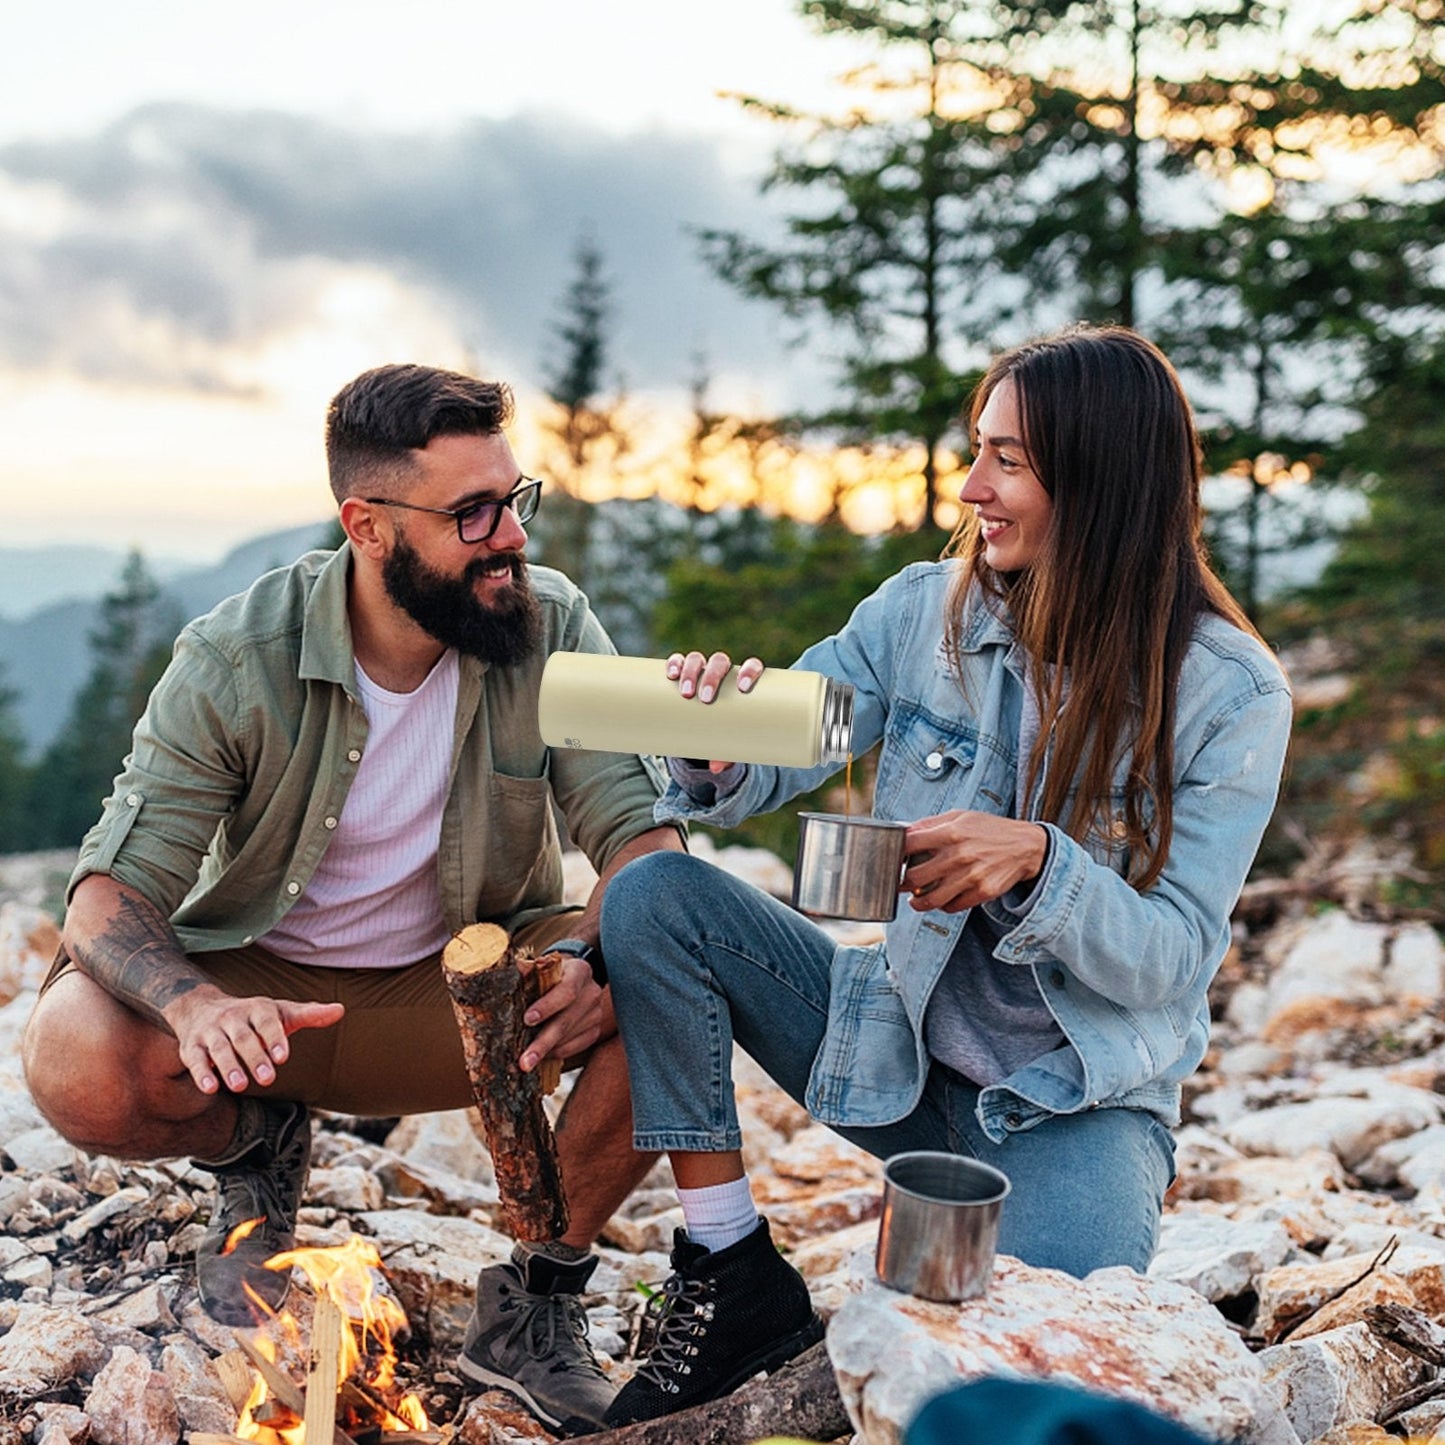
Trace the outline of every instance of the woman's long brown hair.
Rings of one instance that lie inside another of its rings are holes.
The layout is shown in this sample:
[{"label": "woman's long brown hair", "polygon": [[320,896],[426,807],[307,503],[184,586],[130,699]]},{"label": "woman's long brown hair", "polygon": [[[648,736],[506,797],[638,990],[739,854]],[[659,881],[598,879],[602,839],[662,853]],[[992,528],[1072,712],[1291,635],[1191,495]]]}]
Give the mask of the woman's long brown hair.
[{"label": "woman's long brown hair", "polygon": [[1122,818],[1133,886],[1142,893],[1159,878],[1169,854],[1173,822],[1173,741],[1179,674],[1199,613],[1210,611],[1257,636],[1244,613],[1208,564],[1202,541],[1201,452],[1192,415],[1175,370],[1153,345],[1125,327],[1077,328],[1018,347],[995,360],[976,390],[971,405],[971,432],[994,389],[1006,379],[1016,386],[1025,450],[1053,503],[1053,522],[1042,550],[1026,571],[1001,575],[988,566],[975,518],[967,516],[947,550],[968,562],[950,594],[946,642],[961,678],[960,633],[966,593],[975,585],[1007,601],[1019,639],[1031,655],[1042,727],[1026,768],[1026,797],[1043,781],[1040,815],[1081,841],[1092,831],[1112,829],[1114,772],[1127,759]]}]

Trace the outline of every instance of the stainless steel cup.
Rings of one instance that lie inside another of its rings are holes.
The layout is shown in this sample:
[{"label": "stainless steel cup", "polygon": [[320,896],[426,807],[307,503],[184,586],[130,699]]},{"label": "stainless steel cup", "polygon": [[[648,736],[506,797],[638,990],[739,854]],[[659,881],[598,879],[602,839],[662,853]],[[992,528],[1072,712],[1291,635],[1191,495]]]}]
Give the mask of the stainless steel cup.
[{"label": "stainless steel cup", "polygon": [[891,921],[895,916],[904,857],[905,824],[868,817],[804,812],[799,814],[800,838],[793,887],[793,905],[802,912],[826,917],[864,921]]},{"label": "stainless steel cup", "polygon": [[961,1301],[984,1293],[991,1281],[1001,1209],[1012,1185],[1002,1172],[980,1161],[946,1152],[920,1151],[893,1155],[884,1165],[884,1194],[876,1256],[877,1275],[885,1285],[931,1301]]}]

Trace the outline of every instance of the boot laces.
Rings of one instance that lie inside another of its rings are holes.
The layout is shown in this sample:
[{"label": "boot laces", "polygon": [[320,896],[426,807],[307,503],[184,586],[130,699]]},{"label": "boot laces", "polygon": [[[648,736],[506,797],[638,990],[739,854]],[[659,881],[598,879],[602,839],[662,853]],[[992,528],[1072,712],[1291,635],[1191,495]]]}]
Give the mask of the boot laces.
[{"label": "boot laces", "polygon": [[223,1217],[231,1227],[250,1219],[262,1218],[271,1229],[285,1234],[293,1228],[295,1172],[305,1140],[292,1139],[288,1147],[273,1154],[269,1163],[218,1171],[218,1183]]},{"label": "boot laces", "polygon": [[692,1360],[700,1353],[696,1342],[714,1318],[715,1304],[707,1281],[674,1274],[667,1279],[661,1291],[648,1300],[645,1313],[652,1323],[653,1337],[647,1361],[635,1372],[670,1393],[679,1391],[675,1376],[692,1374]]},{"label": "boot laces", "polygon": [[518,1317],[507,1334],[504,1349],[519,1343],[529,1358],[540,1362],[556,1356],[569,1368],[582,1370],[606,1378],[587,1341],[587,1316],[580,1299],[571,1294],[532,1295],[519,1291],[513,1298],[518,1299]]}]

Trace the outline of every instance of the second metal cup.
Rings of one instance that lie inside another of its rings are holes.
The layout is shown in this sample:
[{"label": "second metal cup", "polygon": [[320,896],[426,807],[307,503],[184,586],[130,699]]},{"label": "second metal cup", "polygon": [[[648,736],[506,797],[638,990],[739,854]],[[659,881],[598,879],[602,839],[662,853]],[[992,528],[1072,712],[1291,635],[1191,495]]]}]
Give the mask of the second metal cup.
[{"label": "second metal cup", "polygon": [[1007,1176],[991,1166],[965,1156],[945,1152],[917,1151],[894,1155],[885,1162],[883,1204],[876,1255],[876,1270],[883,1284],[931,1301],[961,1301],[984,1293],[991,1281],[1001,1212],[1011,1186]]}]

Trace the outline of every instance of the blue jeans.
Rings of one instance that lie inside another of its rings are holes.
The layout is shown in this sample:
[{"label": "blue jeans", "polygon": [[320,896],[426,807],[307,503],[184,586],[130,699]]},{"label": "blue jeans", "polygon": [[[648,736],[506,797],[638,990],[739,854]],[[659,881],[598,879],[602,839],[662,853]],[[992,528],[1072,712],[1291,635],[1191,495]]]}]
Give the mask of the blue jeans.
[{"label": "blue jeans", "polygon": [[[833,941],[816,925],[772,897],[689,855],[660,851],[633,861],[612,880],[603,899],[602,941],[631,1078],[636,1149],[723,1152],[741,1147],[731,1074],[734,1041],[800,1104],[826,1023]],[[1080,1275],[1110,1264],[1145,1270],[1156,1242],[1163,1196],[1174,1174],[1170,1132],[1150,1113],[1117,1107],[1056,1116],[997,1145],[987,1138],[974,1115],[979,1089],[936,1063],[914,1112],[890,1126],[838,1129],[838,1133],[879,1158],[919,1148],[967,1154],[1001,1169],[1013,1183],[1001,1219],[999,1249],[1031,1264]]]}]

